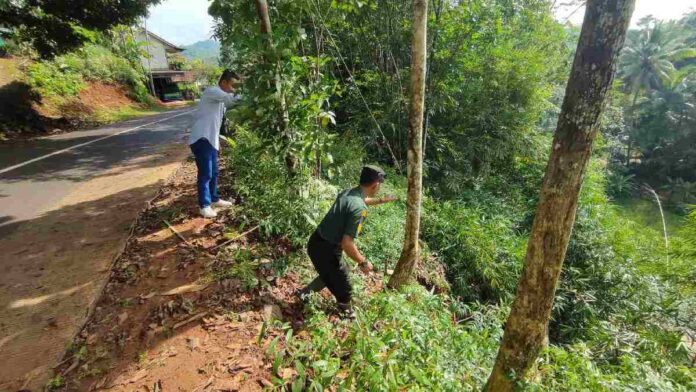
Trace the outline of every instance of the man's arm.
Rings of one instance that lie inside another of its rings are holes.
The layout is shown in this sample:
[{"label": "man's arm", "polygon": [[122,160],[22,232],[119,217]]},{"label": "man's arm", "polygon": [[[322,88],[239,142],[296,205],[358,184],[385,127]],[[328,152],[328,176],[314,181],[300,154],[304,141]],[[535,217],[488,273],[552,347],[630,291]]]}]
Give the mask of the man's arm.
[{"label": "man's arm", "polygon": [[382,204],[389,202],[392,202],[398,200],[395,196],[383,196],[385,197],[375,198],[365,198],[365,204],[371,206]]},{"label": "man's arm", "polygon": [[353,260],[357,263],[363,272],[368,272],[372,270],[372,266],[362,254],[361,254],[356,245],[353,238],[349,235],[344,235],[342,239],[341,246],[344,252]]},{"label": "man's arm", "polygon": [[235,102],[241,99],[238,96],[232,93],[227,93],[221,90],[222,89],[209,89],[207,98],[215,102],[223,102],[227,108]]}]

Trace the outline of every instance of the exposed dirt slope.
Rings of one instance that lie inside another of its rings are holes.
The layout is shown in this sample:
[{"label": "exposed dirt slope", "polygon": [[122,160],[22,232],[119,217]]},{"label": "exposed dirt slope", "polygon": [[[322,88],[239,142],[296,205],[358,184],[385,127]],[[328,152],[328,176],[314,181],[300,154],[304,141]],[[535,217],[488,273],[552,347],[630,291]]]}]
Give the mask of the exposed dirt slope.
[{"label": "exposed dirt slope", "polygon": [[18,58],[0,58],[0,133],[11,139],[30,137],[75,130],[92,126],[101,125],[105,120],[105,114],[129,109],[135,113],[143,106],[130,98],[127,89],[123,86],[90,81],[77,97],[59,97],[51,98],[41,97],[26,81],[22,69],[29,61]]},{"label": "exposed dirt slope", "polygon": [[[174,181],[165,187],[160,196],[141,217],[123,255],[115,264],[110,281],[89,322],[79,335],[58,371],[57,384],[64,383],[60,390],[71,391],[255,391],[271,387],[273,378],[290,382],[296,374],[290,367],[273,373],[268,345],[283,330],[266,326],[281,320],[290,324],[295,331],[296,340],[309,337],[303,329],[302,303],[292,295],[300,287],[301,271],[281,271],[274,261],[288,254],[292,250],[284,240],[260,241],[255,230],[242,237],[250,229],[238,227],[235,217],[243,212],[243,206],[235,206],[214,221],[196,217],[195,165],[187,163]],[[251,273],[251,284],[244,278],[220,276],[231,268],[239,268],[245,262],[234,256],[236,251],[253,253],[258,261]],[[382,279],[375,274],[368,281],[369,291],[382,289]],[[230,237],[237,238],[228,246],[215,248]],[[231,194],[230,189],[223,186],[223,194]],[[331,295],[324,289],[323,296],[328,299]]]},{"label": "exposed dirt slope", "polygon": [[[195,166],[189,162],[184,165],[176,179],[163,189],[161,196],[141,217],[123,255],[116,263],[109,283],[88,324],[78,337],[59,372],[65,380],[64,390],[108,390],[112,391],[155,390],[261,390],[272,376],[264,354],[264,338],[259,345],[259,335],[264,321],[275,317],[301,321],[299,305],[292,299],[292,292],[300,285],[292,274],[277,279],[270,266],[258,269],[258,278],[266,282],[261,290],[243,291],[239,279],[211,280],[210,273],[214,259],[203,250],[223,241],[223,225],[233,225],[234,208],[215,221],[193,217],[196,210],[195,189]],[[235,242],[234,248],[254,249],[257,245],[253,232]],[[284,243],[272,244],[277,252],[288,252]],[[187,244],[169,228],[165,221],[186,239]]]}]

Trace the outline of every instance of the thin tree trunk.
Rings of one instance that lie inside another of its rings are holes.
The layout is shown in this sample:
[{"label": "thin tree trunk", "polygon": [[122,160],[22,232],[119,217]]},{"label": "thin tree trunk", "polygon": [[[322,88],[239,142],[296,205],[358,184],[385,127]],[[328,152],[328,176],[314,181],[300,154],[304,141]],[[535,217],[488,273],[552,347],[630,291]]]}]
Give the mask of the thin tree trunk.
[{"label": "thin tree trunk", "polygon": [[272,34],[272,31],[268,9],[268,5],[266,0],[256,0],[256,4],[257,12],[260,22],[260,26],[262,34],[266,35],[270,42]]},{"label": "thin tree trunk", "polygon": [[408,163],[407,172],[408,181],[407,212],[404,243],[401,255],[394,272],[388,284],[389,288],[398,288],[409,280],[420,256],[419,237],[422,188],[422,165],[423,161],[422,140],[426,69],[428,0],[413,0],[412,54],[411,67],[411,105],[409,117],[409,127],[407,159]]},{"label": "thin tree trunk", "polygon": [[555,292],[575,218],[579,192],[599,124],[607,93],[611,86],[617,58],[625,38],[635,0],[589,0],[587,6],[585,17],[552,148],[528,245],[525,264],[494,368],[485,387],[485,391],[494,392],[513,391],[517,382],[524,378],[538,355],[546,335]]},{"label": "thin tree trunk", "polygon": [[[281,74],[281,64],[277,61],[276,66],[275,85],[279,93],[280,101],[280,108],[279,112],[280,120],[280,135],[288,147],[292,139],[292,131],[289,126],[289,116],[286,98],[282,85]],[[266,36],[269,47],[272,45],[272,31],[267,1],[265,0],[256,0],[257,14],[259,18],[261,33]],[[299,160],[295,154],[288,150],[285,157],[285,164],[290,175],[293,176],[297,174],[299,164]]]},{"label": "thin tree trunk", "polygon": [[429,105],[432,93],[432,83],[431,83],[433,67],[432,65],[433,57],[436,47],[438,41],[440,21],[444,3],[444,0],[440,0],[435,7],[435,30],[427,57],[426,85],[425,102],[425,119],[423,135],[423,154],[424,158],[427,151],[427,142],[430,120],[430,111],[428,105]]},{"label": "thin tree trunk", "polygon": [[[637,105],[636,107],[637,99],[641,88],[636,88],[633,95],[632,103],[631,107],[632,117],[631,122],[632,130],[634,133],[637,129],[639,123],[637,113]],[[629,130],[626,157],[626,167],[628,168],[630,167],[633,139],[632,134]]]}]

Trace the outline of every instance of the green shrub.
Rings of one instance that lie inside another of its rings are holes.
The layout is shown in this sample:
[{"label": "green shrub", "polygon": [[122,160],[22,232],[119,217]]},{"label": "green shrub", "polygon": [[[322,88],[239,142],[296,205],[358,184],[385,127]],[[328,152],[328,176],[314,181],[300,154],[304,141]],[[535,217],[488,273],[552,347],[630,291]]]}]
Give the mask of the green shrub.
[{"label": "green shrub", "polygon": [[613,167],[607,173],[607,195],[614,199],[626,199],[633,195],[637,188],[637,185],[634,179],[635,175],[627,173],[627,171],[624,166],[619,166]]},{"label": "green shrub", "polygon": [[27,71],[27,77],[29,84],[33,87],[43,96],[53,97],[60,96],[76,96],[85,86],[84,77],[64,63],[54,62],[37,62],[28,66]]},{"label": "green shrub", "polygon": [[214,275],[217,280],[223,280],[229,278],[234,278],[239,280],[242,289],[247,291],[257,287],[259,283],[257,276],[257,271],[259,267],[259,262],[253,252],[246,249],[242,249],[234,251],[222,256],[222,259],[228,259],[230,263],[225,263],[214,271]]},{"label": "green shrub", "polygon": [[[333,321],[326,303],[314,294],[306,310],[306,337],[298,338],[285,326],[284,336],[274,340],[267,350],[276,376],[273,382],[290,390],[417,390],[440,391],[478,390],[483,386],[492,366],[506,316],[523,262],[543,165],[536,160],[524,158],[515,163],[520,172],[493,177],[461,193],[458,200],[443,200],[425,196],[422,223],[426,253],[432,250],[446,265],[453,296],[428,294],[422,287],[409,287],[400,292],[381,292],[366,298],[362,275],[354,274],[357,314],[356,322]],[[676,240],[671,259],[653,228],[630,221],[607,200],[605,172],[600,159],[593,159],[588,169],[549,328],[551,344],[529,381],[519,387],[530,391],[621,390],[693,390],[696,374],[689,364],[690,351],[681,340],[685,332],[692,330],[694,301],[687,288],[676,286],[670,275],[652,276],[647,266],[661,265],[664,270],[675,257],[692,257],[694,248],[688,233],[696,232],[696,215]],[[354,185],[364,154],[349,141],[337,143],[333,150],[335,175],[327,180],[312,178],[307,167],[294,179],[288,178],[285,166],[263,148],[258,136],[240,127],[227,161],[234,172],[235,189],[244,200],[243,219],[260,223],[265,234],[286,237],[301,246],[341,189]],[[399,255],[403,238],[404,204],[396,203],[371,209],[359,246],[378,268],[391,268]],[[390,172],[384,192],[405,195],[405,179]],[[302,265],[293,265],[293,270],[311,269],[301,249],[287,260],[302,260]],[[294,368],[293,379],[282,379],[282,369]]]},{"label": "green shrub", "polygon": [[[369,298],[362,299],[355,322],[332,323],[320,304],[312,303],[306,310],[308,317],[306,328],[309,334],[309,339],[298,339],[289,334],[283,342],[286,348],[282,351],[272,350],[279,367],[293,366],[299,375],[292,383],[292,390],[322,391],[327,389],[340,390],[394,391],[399,390],[430,391],[450,391],[477,390],[483,385],[493,361],[501,331],[496,312],[475,312],[471,322],[463,324],[457,323],[456,305],[449,303],[447,298],[431,294],[421,287],[409,286],[400,292],[379,293]],[[283,380],[275,379],[276,384],[283,384]]]},{"label": "green shrub", "polygon": [[[446,266],[448,278],[456,295],[466,302],[481,301],[499,302],[511,298],[522,266],[526,242],[515,230],[516,224],[509,211],[502,208],[498,212],[486,211],[478,205],[456,202],[447,201],[427,204],[423,218],[423,237],[433,251],[437,252]],[[487,196],[481,192],[481,200]]]},{"label": "green shrub", "polygon": [[285,166],[269,152],[264,150],[261,140],[255,135],[240,126],[236,133],[235,142],[228,155],[228,166],[233,170],[234,188],[245,204],[245,214],[241,218],[260,225],[262,234],[287,238],[296,245],[303,245],[330,206],[338,192],[337,188],[310,176],[309,171],[306,167],[294,178],[289,177]]},{"label": "green shrub", "polygon": [[75,96],[86,86],[85,81],[95,81],[112,84],[120,84],[128,88],[134,98],[141,102],[147,102],[148,91],[143,82],[145,75],[139,66],[135,66],[127,59],[119,56],[106,47],[95,44],[88,44],[82,48],[49,61],[40,61],[30,65],[27,72],[30,85],[34,87],[44,96]]},{"label": "green shrub", "polygon": [[591,349],[582,343],[567,348],[551,347],[542,355],[537,373],[538,379],[533,379],[525,384],[522,389],[528,391],[668,391],[685,391],[692,390],[696,385],[696,374],[693,369],[681,366],[655,367],[641,361],[639,357],[634,356],[629,353],[621,356],[616,364],[599,366],[594,362]]}]

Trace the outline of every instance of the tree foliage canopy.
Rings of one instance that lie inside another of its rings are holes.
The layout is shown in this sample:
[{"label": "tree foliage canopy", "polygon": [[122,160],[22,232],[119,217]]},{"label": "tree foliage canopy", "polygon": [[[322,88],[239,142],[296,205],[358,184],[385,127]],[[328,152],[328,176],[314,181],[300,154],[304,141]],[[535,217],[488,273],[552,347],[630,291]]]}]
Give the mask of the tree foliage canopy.
[{"label": "tree foliage canopy", "polygon": [[139,17],[145,16],[150,5],[158,4],[161,0],[24,0],[20,1],[6,0],[0,0],[0,26],[12,28],[22,41],[31,45],[44,58],[62,54],[79,47],[86,42],[91,40],[91,30],[105,32],[119,24],[134,24]]}]

